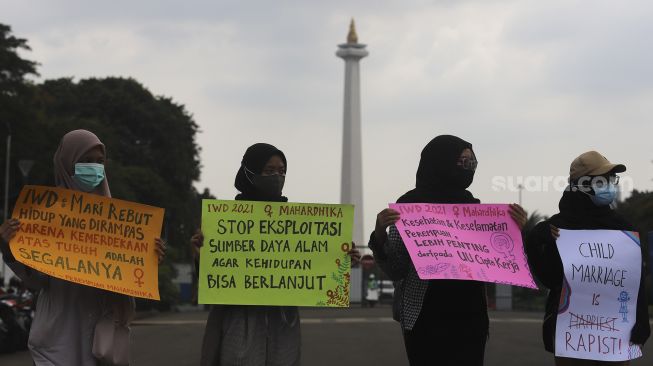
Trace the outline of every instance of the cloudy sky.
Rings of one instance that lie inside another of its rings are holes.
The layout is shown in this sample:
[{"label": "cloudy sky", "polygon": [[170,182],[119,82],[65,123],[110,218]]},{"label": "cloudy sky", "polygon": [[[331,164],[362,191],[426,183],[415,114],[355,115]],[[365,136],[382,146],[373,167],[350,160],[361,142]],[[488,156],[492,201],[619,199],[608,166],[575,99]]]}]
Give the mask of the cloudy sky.
[{"label": "cloudy sky", "polygon": [[[651,44],[653,5],[650,1],[505,0],[377,1],[154,1],[1,1],[0,22],[11,25],[15,34],[28,39],[33,51],[24,55],[40,63],[41,78],[127,76],[139,80],[155,94],[167,96],[186,106],[202,129],[199,138],[203,168],[198,188],[207,186],[220,198],[234,197],[233,179],[245,148],[254,142],[271,142],[286,152],[290,163],[285,192],[294,202],[339,202],[344,62],[334,55],[338,43],[344,43],[350,18],[355,17],[360,41],[368,45],[370,56],[361,63],[365,208],[366,234],[373,228],[376,212],[412,187],[421,149],[433,136],[453,133],[473,143],[480,162],[471,191],[486,203],[518,202],[517,179],[530,176],[522,197],[525,209],[553,215],[572,158],[594,148],[615,162],[627,164],[631,188],[653,190],[652,138],[653,94],[653,48]],[[558,184],[537,184],[557,177]]]}]

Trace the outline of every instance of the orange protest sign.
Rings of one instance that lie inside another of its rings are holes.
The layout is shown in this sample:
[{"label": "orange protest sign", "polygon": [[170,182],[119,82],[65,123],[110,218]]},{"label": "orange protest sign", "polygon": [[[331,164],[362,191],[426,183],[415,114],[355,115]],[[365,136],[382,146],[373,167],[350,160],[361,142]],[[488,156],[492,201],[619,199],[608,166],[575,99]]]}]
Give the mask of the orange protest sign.
[{"label": "orange protest sign", "polygon": [[158,261],[155,249],[155,238],[159,237],[163,221],[164,209],[67,189],[38,186],[25,186],[21,192],[11,217],[20,220],[20,227],[16,235],[10,242],[11,251],[17,261],[51,276],[77,283],[132,296],[158,300]]}]

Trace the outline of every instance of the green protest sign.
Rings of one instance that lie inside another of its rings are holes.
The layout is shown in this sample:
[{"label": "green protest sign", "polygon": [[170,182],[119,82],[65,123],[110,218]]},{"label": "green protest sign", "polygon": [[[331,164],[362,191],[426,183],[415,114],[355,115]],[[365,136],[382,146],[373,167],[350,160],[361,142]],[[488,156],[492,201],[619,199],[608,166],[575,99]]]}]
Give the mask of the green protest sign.
[{"label": "green protest sign", "polygon": [[221,304],[349,307],[350,258],[346,253],[351,249],[354,206],[346,205],[244,201],[203,200],[202,225],[204,240],[200,256],[199,291],[199,302],[205,304]]}]

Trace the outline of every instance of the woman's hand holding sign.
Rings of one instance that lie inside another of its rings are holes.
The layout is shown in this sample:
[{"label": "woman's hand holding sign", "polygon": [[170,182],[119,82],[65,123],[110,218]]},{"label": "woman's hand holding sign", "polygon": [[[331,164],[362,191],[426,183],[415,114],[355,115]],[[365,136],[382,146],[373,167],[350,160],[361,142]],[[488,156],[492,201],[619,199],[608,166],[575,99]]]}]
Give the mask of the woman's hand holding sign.
[{"label": "woman's hand holding sign", "polygon": [[353,266],[359,263],[360,262],[361,256],[360,252],[357,248],[356,250],[355,244],[356,243],[352,242],[352,248],[346,253],[350,256],[351,260],[351,265]]},{"label": "woman's hand holding sign", "polygon": [[381,243],[385,242],[387,238],[387,234],[386,229],[398,221],[400,217],[400,213],[394,209],[386,208],[380,212],[377,216],[376,224],[375,229],[375,236],[378,242]]},{"label": "woman's hand holding sign", "polygon": [[9,219],[3,223],[0,227],[0,236],[2,240],[0,240],[0,249],[4,252],[9,251],[9,241],[15,236],[18,229],[21,223],[16,219]]},{"label": "woman's hand holding sign", "polygon": [[517,224],[519,228],[519,230],[523,230],[527,221],[528,220],[526,211],[518,204],[510,204],[510,209],[509,213],[510,215]]},{"label": "woman's hand holding sign", "polygon": [[155,241],[155,250],[157,254],[159,264],[162,262],[165,256],[166,252],[166,244],[164,240],[160,238],[156,238]]},{"label": "woman's hand holding sign", "polygon": [[190,241],[192,253],[194,259],[198,259],[200,255],[200,248],[202,247],[204,238],[203,234],[199,228],[193,236],[192,236]]}]

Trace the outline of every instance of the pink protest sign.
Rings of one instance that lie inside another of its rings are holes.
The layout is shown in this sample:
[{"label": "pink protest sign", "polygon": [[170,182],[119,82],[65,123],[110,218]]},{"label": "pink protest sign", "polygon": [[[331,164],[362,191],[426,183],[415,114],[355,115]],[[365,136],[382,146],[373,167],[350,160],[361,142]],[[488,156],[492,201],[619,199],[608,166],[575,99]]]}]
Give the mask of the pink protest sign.
[{"label": "pink protest sign", "polygon": [[390,208],[397,210],[402,215],[396,226],[410,255],[419,277],[423,279],[442,279],[473,280],[506,284],[530,288],[537,288],[529,269],[524,251],[520,230],[509,214],[509,206],[505,204],[417,204],[389,204]]}]

